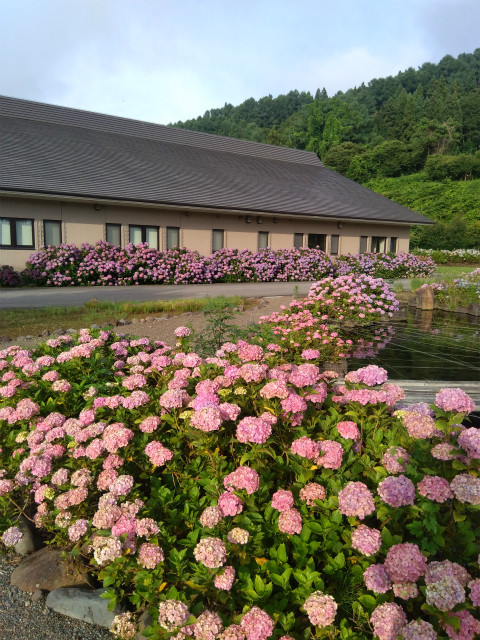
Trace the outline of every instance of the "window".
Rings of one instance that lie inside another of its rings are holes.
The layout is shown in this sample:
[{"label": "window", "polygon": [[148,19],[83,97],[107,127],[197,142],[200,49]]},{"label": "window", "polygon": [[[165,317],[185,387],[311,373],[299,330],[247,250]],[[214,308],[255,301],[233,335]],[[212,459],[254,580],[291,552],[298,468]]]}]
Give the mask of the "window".
[{"label": "window", "polygon": [[121,247],[121,224],[106,223],[106,241],[110,244],[116,246]]},{"label": "window", "polygon": [[180,230],[179,227],[167,227],[166,232],[167,250],[175,248],[179,246],[179,234]]},{"label": "window", "polygon": [[220,250],[224,248],[224,230],[222,229],[213,229],[212,232],[212,252],[215,252]]},{"label": "window", "polygon": [[129,228],[129,242],[135,245],[142,243],[147,243],[149,247],[154,249],[158,249],[158,227],[154,226],[130,225]]},{"label": "window", "polygon": [[61,245],[62,241],[62,236],[61,221],[53,220],[44,220],[44,246],[57,246]]},{"label": "window", "polygon": [[395,237],[391,237],[390,240],[390,252],[392,253],[396,253],[397,251],[397,238]]},{"label": "window", "polygon": [[339,235],[331,235],[330,250],[330,254],[333,255],[338,255],[339,247]]},{"label": "window", "polygon": [[269,234],[268,232],[261,231],[259,232],[258,233],[258,249],[263,249],[268,248]]},{"label": "window", "polygon": [[372,236],[371,243],[371,252],[374,253],[385,253],[386,247],[386,238],[384,237],[378,237]]},{"label": "window", "polygon": [[29,219],[0,218],[0,246],[4,247],[19,248],[34,248],[33,235],[33,220]]},{"label": "window", "polygon": [[294,247],[297,248],[302,248],[303,246],[303,233],[295,233],[294,236]]},{"label": "window", "polygon": [[318,248],[323,251],[327,250],[326,249],[326,234],[308,234],[308,248]]},{"label": "window", "polygon": [[366,236],[360,236],[360,242],[359,253],[366,253],[367,251],[367,247],[368,237]]}]

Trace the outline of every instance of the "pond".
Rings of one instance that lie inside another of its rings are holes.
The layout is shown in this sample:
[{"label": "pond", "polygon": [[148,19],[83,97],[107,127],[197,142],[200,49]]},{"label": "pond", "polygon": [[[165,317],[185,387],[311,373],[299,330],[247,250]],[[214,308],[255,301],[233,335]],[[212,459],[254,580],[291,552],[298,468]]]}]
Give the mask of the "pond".
[{"label": "pond", "polygon": [[379,323],[368,329],[355,330],[355,339],[364,339],[364,343],[348,360],[348,370],[372,364],[384,367],[388,372],[390,378],[398,380],[439,380],[456,382],[461,381],[480,381],[480,325],[479,318],[436,311],[411,311],[406,322]]}]

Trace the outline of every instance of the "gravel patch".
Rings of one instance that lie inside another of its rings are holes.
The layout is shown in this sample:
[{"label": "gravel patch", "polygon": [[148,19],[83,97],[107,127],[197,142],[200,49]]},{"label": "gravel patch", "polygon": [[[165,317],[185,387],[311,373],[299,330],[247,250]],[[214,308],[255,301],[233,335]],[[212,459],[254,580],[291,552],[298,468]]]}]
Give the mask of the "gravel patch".
[{"label": "gravel patch", "polygon": [[112,640],[113,636],[109,630],[55,613],[46,607],[45,597],[36,602],[32,600],[31,596],[10,585],[10,575],[21,560],[21,557],[8,556],[0,554],[0,640]]}]

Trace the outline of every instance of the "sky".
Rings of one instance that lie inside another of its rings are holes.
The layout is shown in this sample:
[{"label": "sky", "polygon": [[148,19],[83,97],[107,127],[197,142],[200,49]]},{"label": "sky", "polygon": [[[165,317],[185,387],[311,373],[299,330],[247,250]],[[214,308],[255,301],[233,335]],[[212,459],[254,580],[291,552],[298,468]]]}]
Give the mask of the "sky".
[{"label": "sky", "polygon": [[273,97],[294,89],[312,92],[323,87],[332,95],[377,78],[395,74],[410,67],[417,68],[425,62],[437,63],[447,54],[471,53],[480,46],[480,0],[0,0],[0,94],[164,124],[196,117],[227,103],[236,105],[251,97],[258,99],[270,93]]}]

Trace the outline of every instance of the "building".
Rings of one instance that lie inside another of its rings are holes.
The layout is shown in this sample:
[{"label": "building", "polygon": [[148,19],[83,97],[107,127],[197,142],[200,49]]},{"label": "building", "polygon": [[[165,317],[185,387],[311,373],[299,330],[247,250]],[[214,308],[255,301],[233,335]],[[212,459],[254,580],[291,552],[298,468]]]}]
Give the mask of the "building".
[{"label": "building", "polygon": [[267,247],[275,249],[317,245],[331,255],[363,252],[408,251],[410,225],[428,224],[432,221],[371,191],[325,167],[313,153],[223,137],[106,115],[0,96],[0,263],[22,268],[31,253],[45,245],[94,243],[101,239],[123,246],[129,242],[145,242],[161,250],[181,245],[208,254],[223,247],[256,249]]}]

